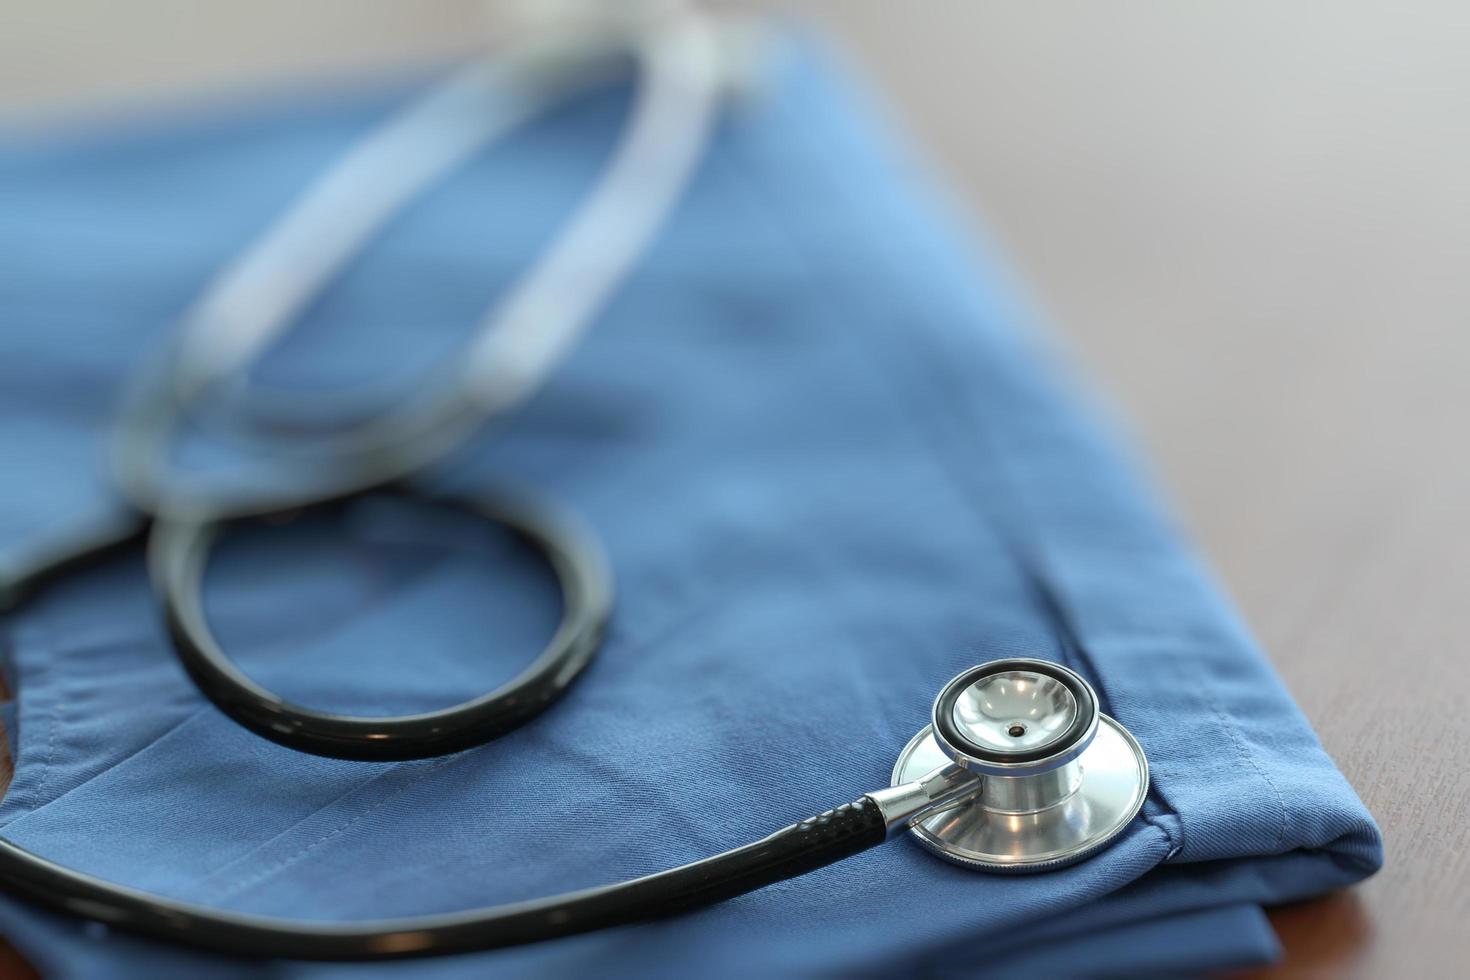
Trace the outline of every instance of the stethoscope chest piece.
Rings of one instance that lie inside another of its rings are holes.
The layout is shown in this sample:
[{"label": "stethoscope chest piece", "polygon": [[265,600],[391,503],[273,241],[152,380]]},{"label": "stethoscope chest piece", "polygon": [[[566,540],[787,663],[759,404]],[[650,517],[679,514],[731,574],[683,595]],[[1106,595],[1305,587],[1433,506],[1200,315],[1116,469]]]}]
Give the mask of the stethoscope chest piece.
[{"label": "stethoscope chest piece", "polygon": [[935,702],[932,721],[904,747],[892,772],[892,785],[906,784],[948,764],[957,764],[982,777],[980,793],[914,823],[909,831],[922,846],[946,860],[976,869],[1017,873],[1051,870],[1084,859],[1110,843],[1140,811],[1148,789],[1148,765],[1140,745],[1119,723],[1099,711],[1096,694],[1083,678],[1065,667],[1041,660],[1011,659],[982,664],[951,680]]}]

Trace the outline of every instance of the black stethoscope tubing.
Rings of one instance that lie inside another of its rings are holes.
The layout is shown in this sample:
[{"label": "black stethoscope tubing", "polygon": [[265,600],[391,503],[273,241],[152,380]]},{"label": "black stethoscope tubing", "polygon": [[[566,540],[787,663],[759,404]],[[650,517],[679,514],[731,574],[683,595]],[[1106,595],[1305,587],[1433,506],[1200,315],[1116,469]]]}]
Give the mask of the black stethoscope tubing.
[{"label": "black stethoscope tubing", "polygon": [[[594,535],[569,513],[526,499],[480,495],[435,495],[433,499],[508,528],[546,557],[556,574],[562,597],[562,619],[544,650],[516,676],[483,696],[440,710],[398,717],[355,717],[311,709],[284,699],[246,675],[223,650],[208,624],[203,601],[203,582],[209,554],[223,521],[156,521],[149,542],[150,571],[174,652],[198,689],[226,715],[255,734],[297,751],[323,756],[366,761],[393,761],[436,757],[480,745],[525,724],[562,696],[593,658],[601,642],[613,601],[612,575]],[[295,516],[295,510],[283,515],[261,515],[266,520]],[[399,486],[397,492],[415,493],[410,487]]]},{"label": "black stethoscope tubing", "polygon": [[[505,55],[514,67],[496,72],[474,63],[370,134],[268,233],[218,277],[185,315],[173,340],[145,361],[124,394],[110,449],[116,483],[133,506],[144,513],[214,518],[280,510],[368,490],[418,473],[446,457],[493,418],[504,416],[536,392],[589,328],[599,308],[627,275],[684,191],[706,144],[721,93],[721,56],[709,22],[676,6],[654,22],[622,25],[605,38],[570,36],[532,42]],[[170,452],[187,423],[208,428],[212,416],[194,411],[206,396],[238,395],[247,388],[244,371],[398,210],[479,148],[567,94],[610,75],[631,60],[635,82],[626,123],[602,172],[546,249],[494,302],[464,344],[394,408],[290,438],[274,417],[240,396],[227,400],[241,408],[242,431],[212,430],[245,441],[282,466],[290,485],[212,486],[173,467]],[[523,105],[482,120],[479,110],[495,88],[510,88]],[[391,170],[404,157],[412,178],[395,181]],[[226,352],[221,363],[203,353],[211,342]],[[310,258],[315,264],[304,274],[291,267]],[[471,130],[463,141],[453,138],[456,127]],[[358,210],[372,212],[374,220],[357,220]],[[413,150],[421,139],[436,149]],[[261,428],[278,438],[259,439]]]},{"label": "black stethoscope tubing", "polygon": [[[238,723],[281,744],[320,755],[381,760],[430,756],[480,743],[531,719],[566,691],[594,655],[611,605],[611,579],[600,550],[588,533],[551,508],[484,498],[460,498],[459,505],[511,527],[547,556],[564,591],[564,619],[546,650],[514,680],[487,695],[443,711],[397,718],[356,718],[315,711],[286,701],[250,679],[229,660],[209,631],[200,593],[210,544],[222,521],[321,503],[387,487],[439,456],[488,417],[523,395],[553,352],[533,351],[500,387],[472,378],[423,407],[352,429],[315,475],[329,478],[288,496],[170,500],[154,467],[181,408],[177,391],[163,383],[178,365],[165,358],[158,376],[147,376],[125,417],[120,445],[121,480],[137,507],[34,554],[25,571],[0,583],[0,607],[14,607],[66,574],[90,567],[147,537],[151,569],[177,656],[204,693]],[[211,951],[242,956],[330,960],[390,959],[494,949],[647,920],[715,903],[821,867],[886,840],[889,822],[875,799],[867,795],[723,854],[645,877],[527,902],[438,915],[348,923],[308,922],[241,914],[169,899],[75,871],[0,837],[0,888],[25,899],[119,929]],[[708,117],[708,66],[694,71],[697,93],[691,100],[665,102],[664,132],[652,124],[642,136],[648,146],[671,140],[670,119],[694,124],[671,159],[669,174],[681,182]],[[648,63],[674,83],[693,69],[689,52],[657,47]],[[631,243],[625,243],[611,270],[624,268]],[[652,202],[645,219],[660,213],[668,198]],[[693,20],[675,26],[689,34]]]},{"label": "black stethoscope tubing", "polygon": [[[65,867],[0,837],[0,888],[45,906],[126,931],[223,954],[309,960],[368,960],[409,958],[497,949],[654,919],[713,904],[838,861],[887,840],[888,821],[878,804],[866,795],[722,854],[644,877],[537,900],[447,914],[349,923],[311,922],[241,914],[178,901],[114,883]],[[512,528],[548,557],[565,592],[563,621],[547,650],[516,678],[487,696],[441,712],[395,718],[358,718],[322,713],[291,704],[254,682],[230,662],[211,635],[202,612],[202,575],[219,522],[155,523],[149,555],[152,574],[163,599],[176,654],[204,693],[229,716],[258,734],[292,748],[321,755],[378,760],[417,758],[484,742],[533,718],[567,690],[595,653],[611,604],[611,578],[600,550],[587,532],[562,514],[539,505],[488,498],[461,498],[457,504]],[[18,593],[31,596],[61,575],[107,560],[119,547],[115,536],[101,535],[91,551],[74,549],[18,584]]]}]

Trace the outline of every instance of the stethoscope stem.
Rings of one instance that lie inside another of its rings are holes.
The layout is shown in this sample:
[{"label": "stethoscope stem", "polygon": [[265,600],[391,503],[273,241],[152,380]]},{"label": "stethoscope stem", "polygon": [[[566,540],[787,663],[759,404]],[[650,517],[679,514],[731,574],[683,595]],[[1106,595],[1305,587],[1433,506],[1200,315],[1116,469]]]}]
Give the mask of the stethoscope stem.
[{"label": "stethoscope stem", "polygon": [[886,833],[891,836],[906,830],[914,823],[938,812],[971,801],[982,789],[982,780],[979,775],[955,763],[951,763],[936,768],[919,779],[865,794],[878,807],[884,819]]}]

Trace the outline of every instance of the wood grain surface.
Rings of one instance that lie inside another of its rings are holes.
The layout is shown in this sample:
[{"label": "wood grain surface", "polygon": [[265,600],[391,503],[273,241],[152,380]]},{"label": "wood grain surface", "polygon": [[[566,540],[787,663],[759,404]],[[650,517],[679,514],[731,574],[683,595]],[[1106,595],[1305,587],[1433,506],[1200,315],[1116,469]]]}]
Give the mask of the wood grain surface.
[{"label": "wood grain surface", "polygon": [[[1382,825],[1389,849],[1386,870],[1358,890],[1273,912],[1287,958],[1264,976],[1464,976],[1470,960],[1470,785],[1467,636],[1470,631],[1470,456],[1463,447],[1470,387],[1470,12],[1447,0],[1402,4],[1052,2],[895,4],[833,1],[795,6],[843,41],[966,204],[983,217],[1059,331],[1141,441],[1182,516],[1337,761]],[[461,49],[483,22],[482,5],[464,0],[189,5],[161,0],[122,5],[72,0],[44,5],[0,1],[0,111],[170,94],[422,61]],[[25,975],[19,959],[0,957],[0,977]]]},{"label": "wood grain surface", "polygon": [[1281,910],[1273,918],[1289,955],[1275,975],[1464,977],[1470,969],[1470,710],[1470,560],[1470,457],[1463,449],[1470,394],[1470,12],[1453,4],[1076,4],[933,4],[920,16],[896,17],[882,4],[833,4],[823,8],[955,185],[994,230],[1055,324],[1137,434],[1190,529],[1333,756],[1382,826],[1388,847],[1386,869],[1351,894]]}]

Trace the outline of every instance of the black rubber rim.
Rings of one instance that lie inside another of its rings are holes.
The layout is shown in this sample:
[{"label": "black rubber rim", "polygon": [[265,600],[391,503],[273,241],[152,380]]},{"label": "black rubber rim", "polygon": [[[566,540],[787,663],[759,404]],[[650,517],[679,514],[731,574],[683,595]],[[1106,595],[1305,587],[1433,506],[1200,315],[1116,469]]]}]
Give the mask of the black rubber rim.
[{"label": "black rubber rim", "polygon": [[202,693],[230,718],[256,734],[297,751],[344,759],[387,761],[439,756],[478,745],[515,729],[548,708],[572,685],[598,650],[612,606],[611,576],[601,549],[589,531],[569,516],[545,505],[495,496],[444,496],[396,486],[389,490],[448,504],[510,528],[540,552],[554,569],[563,595],[562,620],[545,649],[513,679],[486,694],[446,709],[412,715],[368,717],[323,712],[290,702],[255,682],[234,664],[213,635],[204,612],[202,592],[204,574],[216,535],[228,523],[247,520],[155,520],[149,540],[150,567],[175,654]]},{"label": "black rubber rim", "polygon": [[[936,700],[933,723],[941,741],[980,761],[999,764],[1024,764],[1038,761],[1063,753],[1075,746],[1093,724],[1098,710],[1095,697],[1086,683],[1070,670],[1044,661],[1017,658],[990,662],[968,670],[949,682]],[[961,693],[982,677],[1011,670],[1023,670],[1045,675],[1059,681],[1073,694],[1078,706],[1077,718],[1061,736],[1035,749],[1024,752],[1001,752],[978,744],[966,737],[953,722],[953,708]]]}]

